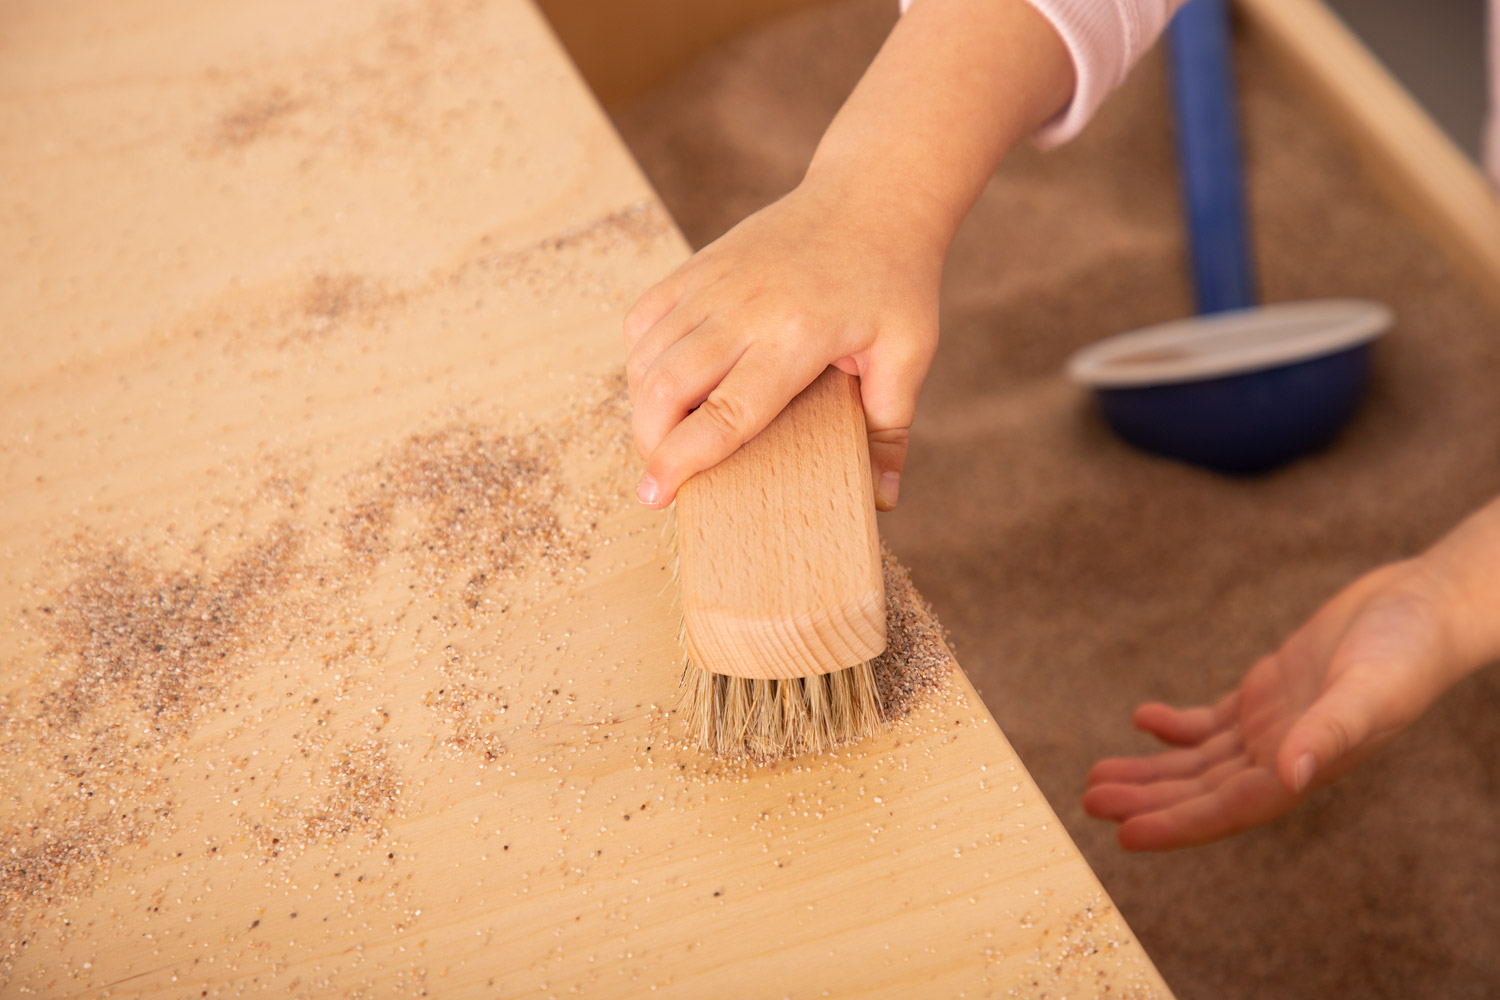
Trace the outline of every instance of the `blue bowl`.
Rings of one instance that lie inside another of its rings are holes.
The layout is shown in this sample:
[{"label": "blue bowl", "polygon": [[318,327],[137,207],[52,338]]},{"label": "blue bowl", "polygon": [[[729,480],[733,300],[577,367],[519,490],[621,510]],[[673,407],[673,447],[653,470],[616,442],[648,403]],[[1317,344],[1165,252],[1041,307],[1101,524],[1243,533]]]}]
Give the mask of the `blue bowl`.
[{"label": "blue bowl", "polygon": [[1355,411],[1368,379],[1372,341],[1388,329],[1393,317],[1385,306],[1360,300],[1323,300],[1200,316],[1114,337],[1079,352],[1068,365],[1074,379],[1092,387],[1106,420],[1123,439],[1143,450],[1225,473],[1246,475],[1265,472],[1327,446]]}]

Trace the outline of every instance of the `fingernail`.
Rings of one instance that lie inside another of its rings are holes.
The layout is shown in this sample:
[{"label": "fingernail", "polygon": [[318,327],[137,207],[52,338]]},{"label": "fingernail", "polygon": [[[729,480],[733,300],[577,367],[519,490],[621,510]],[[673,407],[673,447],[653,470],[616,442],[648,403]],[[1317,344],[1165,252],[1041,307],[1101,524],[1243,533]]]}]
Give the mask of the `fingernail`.
[{"label": "fingernail", "polygon": [[642,477],[637,486],[636,494],[639,501],[643,504],[654,507],[659,503],[661,495],[661,487],[648,475]]},{"label": "fingernail", "polygon": [[1300,793],[1307,788],[1315,775],[1317,764],[1315,756],[1309,752],[1299,758],[1294,769],[1294,779],[1295,791]]},{"label": "fingernail", "polygon": [[888,510],[895,507],[899,496],[900,474],[895,472],[885,472],[880,477],[876,489],[877,499],[882,509]]}]

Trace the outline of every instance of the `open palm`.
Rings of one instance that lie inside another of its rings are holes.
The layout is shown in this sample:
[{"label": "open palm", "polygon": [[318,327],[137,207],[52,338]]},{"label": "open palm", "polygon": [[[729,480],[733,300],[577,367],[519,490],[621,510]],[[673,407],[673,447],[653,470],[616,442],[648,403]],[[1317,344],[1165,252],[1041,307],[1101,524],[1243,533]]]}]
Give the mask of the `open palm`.
[{"label": "open palm", "polygon": [[1446,676],[1447,637],[1429,586],[1414,562],[1385,566],[1357,580],[1327,603],[1275,653],[1257,662],[1234,691],[1213,705],[1179,709],[1156,703],[1140,706],[1133,715],[1136,726],[1178,748],[1147,756],[1103,759],[1090,770],[1084,805],[1090,816],[1120,822],[1119,841],[1129,850],[1161,850],[1207,843],[1276,819],[1300,802],[1313,788],[1343,773],[1378,750],[1415,719],[1455,680]]}]

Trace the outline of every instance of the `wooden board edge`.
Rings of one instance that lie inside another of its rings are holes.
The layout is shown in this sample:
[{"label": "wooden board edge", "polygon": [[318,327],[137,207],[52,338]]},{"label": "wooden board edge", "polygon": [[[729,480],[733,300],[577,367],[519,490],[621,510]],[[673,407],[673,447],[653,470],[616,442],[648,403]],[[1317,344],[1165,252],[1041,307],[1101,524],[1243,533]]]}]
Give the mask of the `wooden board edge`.
[{"label": "wooden board edge", "polygon": [[1235,0],[1242,27],[1280,63],[1329,116],[1330,122],[1350,139],[1378,185],[1397,209],[1408,215],[1496,307],[1500,309],[1500,200],[1476,165],[1463,154],[1420,105],[1321,0]]},{"label": "wooden board edge", "polygon": [[1157,1000],[1175,1000],[1176,995],[1168,984],[1126,913],[1117,904],[1053,805],[1016,749],[945,638],[941,643],[950,663],[951,675],[947,682],[958,697],[973,714],[975,720],[984,720],[992,730],[992,738],[998,740],[1002,749],[1009,752],[1009,758],[1031,786],[1051,817],[1059,838],[1074,852],[1079,863],[1101,898],[1114,908],[1120,920],[1130,932],[1135,950],[1146,967]]}]

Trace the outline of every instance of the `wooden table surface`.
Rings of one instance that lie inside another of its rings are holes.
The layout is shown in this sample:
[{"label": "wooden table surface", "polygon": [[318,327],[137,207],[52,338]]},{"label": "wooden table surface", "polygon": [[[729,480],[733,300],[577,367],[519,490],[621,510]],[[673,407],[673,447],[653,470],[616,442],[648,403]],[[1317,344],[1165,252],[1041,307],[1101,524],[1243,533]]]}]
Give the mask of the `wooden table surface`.
[{"label": "wooden table surface", "polygon": [[0,991],[9,996],[725,996],[1168,996],[1167,990],[960,671],[955,668],[880,740],[769,769],[713,761],[675,743],[670,704],[681,664],[662,519],[635,506],[617,327],[634,294],[686,255],[685,245],[533,7],[521,2],[10,0],[0,25],[0,615]]}]

